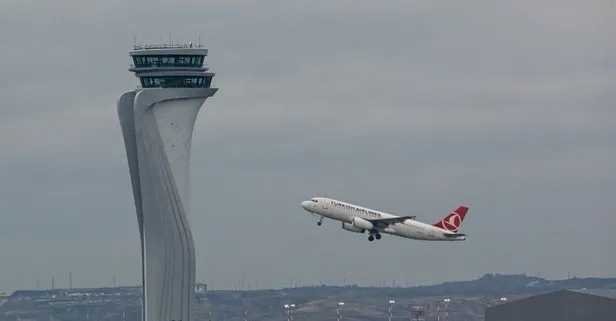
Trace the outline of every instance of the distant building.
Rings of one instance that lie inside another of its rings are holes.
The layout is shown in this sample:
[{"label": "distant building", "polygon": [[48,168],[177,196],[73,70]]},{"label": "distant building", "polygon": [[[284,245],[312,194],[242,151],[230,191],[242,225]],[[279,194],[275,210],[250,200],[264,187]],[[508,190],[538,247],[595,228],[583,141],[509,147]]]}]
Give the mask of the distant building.
[{"label": "distant building", "polygon": [[485,310],[485,321],[573,321],[616,320],[616,290],[608,290],[604,289],[592,290],[581,289],[583,290],[561,290],[529,297],[500,304],[490,307]]},{"label": "distant building", "polygon": [[196,283],[195,286],[195,292],[198,293],[206,293],[207,291],[207,284],[203,283]]}]

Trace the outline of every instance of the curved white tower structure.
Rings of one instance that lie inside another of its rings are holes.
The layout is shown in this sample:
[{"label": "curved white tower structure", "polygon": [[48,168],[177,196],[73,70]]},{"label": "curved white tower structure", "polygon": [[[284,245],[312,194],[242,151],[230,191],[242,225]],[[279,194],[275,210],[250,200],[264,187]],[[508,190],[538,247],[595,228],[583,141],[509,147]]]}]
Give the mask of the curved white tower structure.
[{"label": "curved white tower structure", "polygon": [[209,87],[214,73],[209,72],[203,65],[208,49],[191,45],[136,46],[130,54],[134,63],[130,69],[140,79],[141,87],[123,94],[118,101],[118,112],[126,149],[141,240],[142,254],[143,294],[142,321],[192,321],[192,306],[194,301],[195,269],[195,254],[193,240],[187,217],[190,206],[190,157],[192,133],[197,115],[204,101],[215,94],[218,89]]}]

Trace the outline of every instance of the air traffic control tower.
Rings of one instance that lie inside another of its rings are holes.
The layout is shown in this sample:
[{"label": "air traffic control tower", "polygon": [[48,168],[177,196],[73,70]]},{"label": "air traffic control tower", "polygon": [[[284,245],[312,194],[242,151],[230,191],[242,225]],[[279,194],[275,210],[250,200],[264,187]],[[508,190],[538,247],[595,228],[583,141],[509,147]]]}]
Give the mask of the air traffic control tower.
[{"label": "air traffic control tower", "polygon": [[133,62],[129,70],[139,78],[141,87],[125,93],[118,100],[118,112],[125,145],[141,239],[142,259],[142,282],[143,290],[142,321],[193,321],[192,311],[195,300],[195,252],[192,235],[187,218],[190,206],[190,158],[192,134],[197,115],[205,100],[217,92],[218,88],[211,88],[211,81],[214,75],[203,66],[208,50],[190,43],[186,45],[165,45],[137,46],[130,52]]}]

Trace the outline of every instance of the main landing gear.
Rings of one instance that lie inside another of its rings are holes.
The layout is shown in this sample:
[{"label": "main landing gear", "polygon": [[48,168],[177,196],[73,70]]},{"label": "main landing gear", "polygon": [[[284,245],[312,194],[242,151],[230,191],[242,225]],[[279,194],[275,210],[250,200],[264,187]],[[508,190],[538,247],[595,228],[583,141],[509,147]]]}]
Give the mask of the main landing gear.
[{"label": "main landing gear", "polygon": [[380,233],[376,232],[378,233],[371,234],[368,238],[368,239],[370,242],[374,241],[374,240],[376,236],[376,240],[380,240],[381,238],[381,237]]}]

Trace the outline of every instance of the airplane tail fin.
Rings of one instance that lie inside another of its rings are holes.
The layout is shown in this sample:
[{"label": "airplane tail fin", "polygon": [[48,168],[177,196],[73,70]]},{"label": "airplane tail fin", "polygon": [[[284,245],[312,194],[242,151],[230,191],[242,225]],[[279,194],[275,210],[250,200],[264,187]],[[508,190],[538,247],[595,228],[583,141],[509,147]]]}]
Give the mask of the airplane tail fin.
[{"label": "airplane tail fin", "polygon": [[456,233],[458,232],[465,217],[467,213],[469,208],[465,206],[460,206],[455,210],[451,212],[446,216],[442,219],[433,224],[433,226],[443,229],[450,232]]}]

